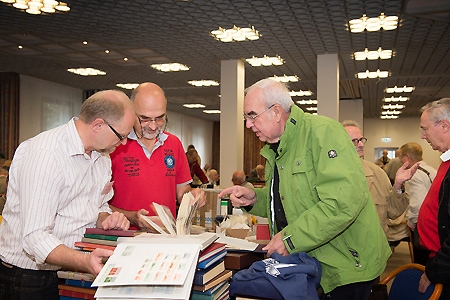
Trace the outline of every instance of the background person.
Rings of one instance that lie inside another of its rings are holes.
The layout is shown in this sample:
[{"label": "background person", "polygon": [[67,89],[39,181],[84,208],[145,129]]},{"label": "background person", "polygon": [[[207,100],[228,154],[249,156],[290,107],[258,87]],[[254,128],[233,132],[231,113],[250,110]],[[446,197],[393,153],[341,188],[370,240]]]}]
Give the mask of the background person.
[{"label": "background person", "polygon": [[232,175],[232,179],[233,185],[237,185],[252,189],[254,187],[252,184],[252,183],[246,181],[246,177],[244,172],[241,170],[236,170]]},{"label": "background person", "polygon": [[388,156],[388,150],[384,149],[382,153],[382,156],[377,159],[375,163],[375,164],[383,169],[389,163],[390,159]]},{"label": "background person", "polygon": [[328,118],[305,113],[294,104],[285,85],[270,79],[264,79],[247,88],[244,103],[244,114],[246,121],[246,127],[251,129],[260,140],[267,143],[261,151],[261,155],[266,159],[265,174],[266,187],[259,189],[249,189],[239,186],[234,186],[221,191],[219,197],[229,194],[234,207],[244,207],[249,213],[268,218],[271,238],[265,249],[270,256],[274,252],[284,255],[303,251],[320,261],[322,268],[321,285],[327,299],[336,299],[357,300],[368,299],[374,279],[383,272],[388,258],[391,253],[371,199],[360,161],[347,134],[341,124]]},{"label": "background person", "polygon": [[113,250],[97,249],[90,253],[86,253],[72,249],[75,241],[80,241],[87,227],[97,227],[105,229],[129,229],[129,222],[122,213],[112,213],[107,203],[112,195],[111,170],[111,162],[108,155],[117,145],[127,142],[125,138],[132,128],[135,117],[133,106],[129,99],[123,92],[107,90],[94,94],[83,103],[79,117],[72,119],[66,124],[40,134],[21,143],[15,153],[10,169],[7,199],[3,214],[3,221],[0,227],[0,299],[59,299],[56,269],[64,268],[97,275],[102,267],[102,259],[111,255]]}]

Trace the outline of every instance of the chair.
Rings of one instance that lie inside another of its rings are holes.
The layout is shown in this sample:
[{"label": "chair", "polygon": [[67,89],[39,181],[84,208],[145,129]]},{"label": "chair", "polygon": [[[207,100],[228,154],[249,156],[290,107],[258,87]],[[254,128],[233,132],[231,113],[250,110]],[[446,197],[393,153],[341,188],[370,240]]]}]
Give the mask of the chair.
[{"label": "chair", "polygon": [[396,251],[395,250],[395,247],[401,242],[407,242],[408,244],[409,251],[411,260],[411,263],[414,263],[414,254],[412,241],[412,232],[408,225],[406,221],[402,221],[398,226],[401,226],[406,228],[408,235],[400,240],[396,241],[390,241],[389,243],[391,247],[392,252]]},{"label": "chair", "polygon": [[389,291],[389,299],[402,300],[421,300],[423,299],[438,300],[442,292],[443,285],[439,283],[435,284],[432,283],[428,288],[424,294],[418,292],[418,289],[420,278],[425,270],[424,266],[419,264],[411,263],[397,268],[389,273],[386,277],[381,280],[379,284],[386,284],[393,279],[391,287]]}]

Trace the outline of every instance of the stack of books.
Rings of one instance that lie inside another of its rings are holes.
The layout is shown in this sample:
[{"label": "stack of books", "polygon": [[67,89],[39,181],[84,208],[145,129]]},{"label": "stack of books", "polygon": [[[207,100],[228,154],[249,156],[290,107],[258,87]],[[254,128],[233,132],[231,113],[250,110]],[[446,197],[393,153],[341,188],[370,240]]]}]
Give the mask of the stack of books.
[{"label": "stack of books", "polygon": [[92,283],[95,278],[92,274],[86,273],[77,272],[69,271],[58,271],[57,273],[59,278],[64,279],[64,284],[58,285],[60,300],[88,299],[94,299],[94,295],[96,291],[96,288],[91,287]]},{"label": "stack of books", "polygon": [[192,289],[191,300],[201,300],[205,299],[212,300],[220,300],[229,298],[229,285],[228,281],[232,275],[232,271],[225,269],[224,259],[227,253],[226,244],[215,242],[206,248],[200,253],[194,278],[194,283]]},{"label": "stack of books", "polygon": [[114,250],[117,245],[117,241],[119,237],[133,237],[138,235],[142,233],[141,231],[131,230],[104,230],[100,228],[86,228],[85,233],[81,241],[75,242],[74,246],[83,251],[92,251],[97,248],[102,248],[112,250]]}]

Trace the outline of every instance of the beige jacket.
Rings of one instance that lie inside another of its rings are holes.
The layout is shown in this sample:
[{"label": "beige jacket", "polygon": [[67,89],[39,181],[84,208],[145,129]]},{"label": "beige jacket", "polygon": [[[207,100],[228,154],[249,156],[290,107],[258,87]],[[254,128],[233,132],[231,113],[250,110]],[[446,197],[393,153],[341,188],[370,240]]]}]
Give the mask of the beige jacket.
[{"label": "beige jacket", "polygon": [[404,213],[409,203],[409,197],[407,193],[398,194],[393,188],[385,171],[373,163],[365,160],[361,159],[362,166],[365,174],[369,189],[379,217],[381,225],[386,235],[387,234],[388,228],[388,219],[396,219]]}]

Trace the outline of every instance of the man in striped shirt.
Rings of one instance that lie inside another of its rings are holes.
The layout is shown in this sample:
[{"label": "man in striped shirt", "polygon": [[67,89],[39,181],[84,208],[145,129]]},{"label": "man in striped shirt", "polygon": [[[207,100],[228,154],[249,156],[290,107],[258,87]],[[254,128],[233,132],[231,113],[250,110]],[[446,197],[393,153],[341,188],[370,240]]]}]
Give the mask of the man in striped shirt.
[{"label": "man in striped shirt", "polygon": [[131,130],[135,119],[134,105],[122,91],[105,90],[94,94],[83,103],[79,117],[71,119],[68,123],[40,134],[20,144],[15,153],[10,170],[7,196],[8,200],[3,212],[3,221],[0,227],[0,299],[59,299],[57,286],[58,282],[56,271],[62,268],[98,274],[102,267],[102,259],[113,254],[111,250],[97,249],[88,254],[73,249],[74,242],[79,241],[87,227],[125,230],[129,228],[129,222],[124,215],[118,212],[112,213],[107,202],[112,197],[111,166],[109,155],[119,144],[126,143],[126,137]]}]

